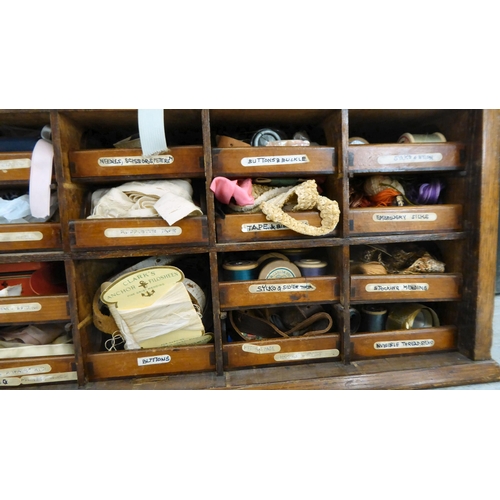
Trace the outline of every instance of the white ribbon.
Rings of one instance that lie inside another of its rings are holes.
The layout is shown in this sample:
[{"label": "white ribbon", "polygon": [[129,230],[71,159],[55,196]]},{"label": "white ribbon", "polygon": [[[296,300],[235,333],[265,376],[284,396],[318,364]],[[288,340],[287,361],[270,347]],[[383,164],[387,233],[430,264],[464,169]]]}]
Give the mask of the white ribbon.
[{"label": "white ribbon", "polygon": [[163,109],[138,109],[138,124],[141,148],[144,156],[150,156],[160,154],[168,151],[164,126],[164,113]]},{"label": "white ribbon", "polygon": [[50,188],[52,176],[53,160],[54,152],[52,143],[48,139],[50,136],[50,127],[45,126],[42,132],[42,138],[36,143],[32,153],[30,174],[29,191],[29,203],[32,216],[36,218],[45,218],[50,215],[51,199],[51,193]]}]

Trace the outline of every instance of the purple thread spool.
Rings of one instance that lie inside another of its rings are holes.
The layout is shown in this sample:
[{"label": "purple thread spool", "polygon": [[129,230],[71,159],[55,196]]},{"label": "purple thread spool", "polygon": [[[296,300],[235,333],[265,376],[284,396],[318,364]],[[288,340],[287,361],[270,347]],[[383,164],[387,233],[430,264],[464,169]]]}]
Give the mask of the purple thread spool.
[{"label": "purple thread spool", "polygon": [[327,262],[315,259],[301,259],[295,262],[295,263],[300,270],[303,276],[312,277],[318,276],[322,276],[326,274]]}]

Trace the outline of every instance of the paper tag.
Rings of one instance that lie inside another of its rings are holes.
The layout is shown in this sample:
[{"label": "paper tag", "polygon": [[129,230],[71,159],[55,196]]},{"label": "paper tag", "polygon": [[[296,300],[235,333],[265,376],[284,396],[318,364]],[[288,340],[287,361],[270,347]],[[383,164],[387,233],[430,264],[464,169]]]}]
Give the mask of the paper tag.
[{"label": "paper tag", "polygon": [[116,281],[106,288],[101,295],[101,300],[107,304],[116,304],[116,307],[120,309],[141,308],[150,306],[166,293],[176,283],[184,280],[184,273],[179,269],[172,266],[154,266],[123,275]]},{"label": "paper tag", "polygon": [[309,283],[288,283],[284,284],[268,284],[250,285],[248,289],[250,293],[263,293],[286,292],[300,292],[307,291],[307,292],[316,290],[316,288],[313,284]]},{"label": "paper tag", "polygon": [[402,283],[392,284],[385,283],[381,284],[369,284],[364,287],[367,292],[410,292],[417,291],[415,292],[425,291],[429,290],[429,283]]},{"label": "paper tag", "polygon": [[48,383],[68,381],[77,380],[77,373],[74,371],[70,372],[65,372],[43,375],[37,375],[25,376],[21,377],[21,384],[31,384]]},{"label": "paper tag", "polygon": [[422,340],[411,340],[407,341],[401,340],[393,341],[375,342],[373,347],[377,350],[395,349],[410,348],[419,348],[432,347],[435,343],[433,339],[426,339]]},{"label": "paper tag", "polygon": [[1,378],[0,376],[0,387],[6,387],[17,386],[21,385],[21,379],[19,378]]},{"label": "paper tag", "polygon": [[373,220],[377,222],[420,222],[433,221],[437,220],[437,213],[398,213],[392,212],[390,213],[375,213],[372,217]]},{"label": "paper tag", "polygon": [[137,359],[138,366],[144,366],[169,363],[171,360],[171,356],[169,355],[161,355],[157,356],[154,356],[138,358]]},{"label": "paper tag", "polygon": [[43,239],[43,233],[36,231],[31,231],[29,232],[12,232],[0,233],[0,242],[24,241],[38,241]]},{"label": "paper tag", "polygon": [[109,238],[144,237],[153,237],[176,236],[182,235],[182,229],[179,227],[155,227],[133,228],[108,228],[104,230],[104,235]]},{"label": "paper tag", "polygon": [[31,167],[31,158],[23,158],[21,159],[14,159],[0,160],[0,170],[4,170],[23,169]]},{"label": "paper tag", "polygon": [[338,349],[328,349],[324,350],[306,351],[299,352],[283,353],[275,354],[274,359],[277,361],[290,361],[308,359],[314,359],[334,357],[338,357],[340,353]]},{"label": "paper tag", "polygon": [[37,365],[17,367],[9,368],[0,370],[0,377],[7,377],[27,375],[36,374],[47,373],[53,370],[49,364],[40,364],[42,365]]},{"label": "paper tag", "polygon": [[171,155],[155,155],[148,157],[139,156],[123,157],[102,157],[98,159],[98,165],[101,167],[136,166],[145,165],[171,165],[174,161],[174,157]]},{"label": "paper tag", "polygon": [[32,303],[11,304],[5,305],[0,305],[0,314],[3,313],[7,314],[8,313],[13,313],[34,312],[42,310],[42,304],[34,302]]},{"label": "paper tag", "polygon": [[385,155],[377,157],[377,162],[380,164],[388,164],[411,163],[434,162],[440,162],[443,157],[441,153],[426,153],[424,154],[411,154],[389,155]]},{"label": "paper tag", "polygon": [[[243,224],[241,231],[245,233],[250,232],[275,231],[278,230],[289,230],[288,227],[280,223],[264,222],[266,223],[253,223]],[[301,221],[297,220],[297,222],[308,225],[308,221],[303,220]]]},{"label": "paper tag", "polygon": [[261,345],[247,344],[243,344],[242,349],[245,352],[256,354],[270,354],[279,352],[281,349],[280,345]]},{"label": "paper tag", "polygon": [[297,155],[271,156],[249,157],[245,157],[241,159],[241,165],[246,167],[278,165],[281,166],[285,164],[301,164],[310,162],[307,155],[299,154]]}]

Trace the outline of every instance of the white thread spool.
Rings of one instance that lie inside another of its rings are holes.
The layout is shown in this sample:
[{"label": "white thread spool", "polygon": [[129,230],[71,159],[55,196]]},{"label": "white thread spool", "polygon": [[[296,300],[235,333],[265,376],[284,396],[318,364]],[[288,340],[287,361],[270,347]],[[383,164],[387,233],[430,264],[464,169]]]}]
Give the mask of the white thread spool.
[{"label": "white thread spool", "polygon": [[447,142],[445,136],[438,132],[431,134],[417,134],[405,133],[399,138],[398,143],[428,143],[443,142]]}]

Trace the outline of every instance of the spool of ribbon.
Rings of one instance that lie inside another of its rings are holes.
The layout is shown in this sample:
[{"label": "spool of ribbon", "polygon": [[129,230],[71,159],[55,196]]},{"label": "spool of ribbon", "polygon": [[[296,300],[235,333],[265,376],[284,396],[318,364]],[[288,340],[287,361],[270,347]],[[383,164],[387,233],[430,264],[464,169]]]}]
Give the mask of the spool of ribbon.
[{"label": "spool of ribbon", "polygon": [[387,330],[413,329],[426,328],[440,326],[439,318],[434,310],[424,305],[416,303],[408,303],[404,304],[398,304],[391,307],[389,314],[387,318],[386,327]]}]

